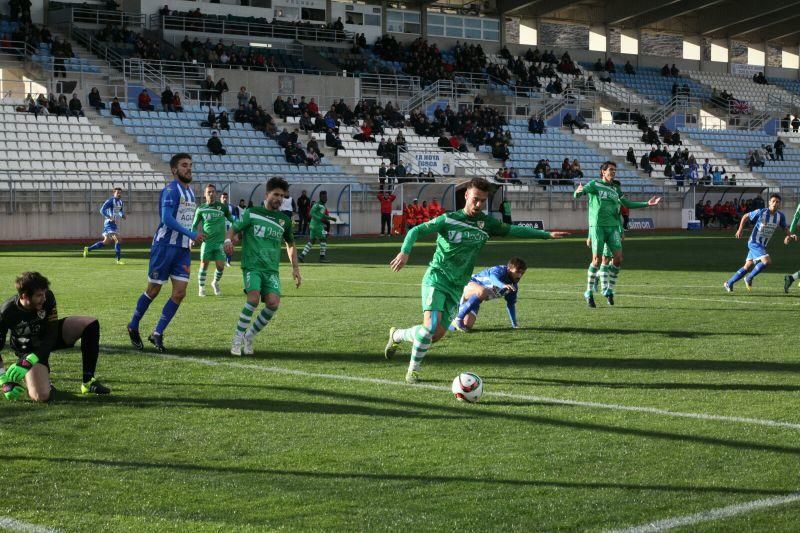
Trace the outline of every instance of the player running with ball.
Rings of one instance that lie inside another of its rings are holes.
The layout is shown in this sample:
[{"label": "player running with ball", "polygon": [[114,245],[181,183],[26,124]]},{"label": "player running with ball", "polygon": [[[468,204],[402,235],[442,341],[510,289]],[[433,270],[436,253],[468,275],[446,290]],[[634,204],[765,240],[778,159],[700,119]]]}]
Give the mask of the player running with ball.
[{"label": "player running with ball", "polygon": [[603,249],[607,246],[613,258],[608,266],[608,285],[603,294],[610,305],[614,305],[614,289],[620,271],[622,259],[622,237],[620,229],[620,205],[631,209],[659,205],[661,198],[653,196],[647,202],[633,202],[624,197],[620,189],[613,184],[616,173],[616,164],[610,160],[601,165],[601,180],[592,180],[585,185],[579,184],[574,193],[575,199],[586,194],[589,198],[589,232],[592,248],[592,258],[588,271],[587,289],[584,294],[584,298],[591,309],[596,307],[593,292],[601,265]]},{"label": "player running with ball", "polygon": [[387,360],[394,355],[400,343],[406,341],[412,343],[411,358],[405,381],[413,384],[420,381],[420,367],[431,344],[443,338],[457,311],[464,287],[470,279],[479,253],[487,241],[494,236],[506,236],[526,238],[555,239],[568,234],[563,232],[548,232],[526,227],[505,224],[483,212],[489,195],[490,185],[485,179],[475,178],[468,183],[465,194],[466,205],[462,210],[443,214],[432,220],[414,227],[407,234],[400,251],[389,265],[395,273],[404,267],[415,242],[419,237],[437,233],[436,250],[422,281],[422,299],[423,323],[406,329],[391,328],[384,354]]}]

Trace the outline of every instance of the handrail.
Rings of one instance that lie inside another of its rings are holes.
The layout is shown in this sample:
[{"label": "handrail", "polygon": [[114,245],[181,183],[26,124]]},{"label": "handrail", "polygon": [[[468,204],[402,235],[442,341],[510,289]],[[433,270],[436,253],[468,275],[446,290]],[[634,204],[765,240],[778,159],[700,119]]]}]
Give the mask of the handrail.
[{"label": "handrail", "polygon": [[292,24],[272,23],[254,23],[234,21],[223,18],[215,18],[205,15],[200,18],[168,15],[155,14],[150,16],[150,27],[169,31],[213,33],[261,38],[272,38],[329,42],[352,42],[355,34],[344,30],[322,29],[315,26],[297,26]]},{"label": "handrail", "polygon": [[55,9],[51,8],[48,14],[48,20],[50,24],[79,23],[88,24],[125,26],[126,28],[139,27],[145,27],[147,20],[146,15],[139,13],[125,12],[85,8],[74,5],[62,5]]}]

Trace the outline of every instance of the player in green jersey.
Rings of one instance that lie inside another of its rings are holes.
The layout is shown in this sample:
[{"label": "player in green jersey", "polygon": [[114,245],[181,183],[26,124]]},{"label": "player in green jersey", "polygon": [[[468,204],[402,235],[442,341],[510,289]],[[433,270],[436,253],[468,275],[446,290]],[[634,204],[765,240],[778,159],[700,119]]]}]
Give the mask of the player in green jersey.
[{"label": "player in green jersey", "polygon": [[312,207],[310,211],[309,236],[307,243],[298,257],[300,262],[304,262],[306,256],[310,251],[313,244],[319,243],[320,249],[320,255],[319,262],[324,263],[330,262],[327,258],[327,233],[325,226],[325,221],[337,221],[336,217],[331,216],[326,213],[327,191],[321,191],[319,195],[319,199]]},{"label": "player in green jersey", "polygon": [[[291,219],[279,211],[283,199],[288,193],[289,186],[285,179],[274,177],[267,182],[265,203],[266,207],[256,206],[245,210],[240,219],[234,222],[228,233],[224,248],[226,253],[233,254],[233,240],[238,232],[242,234],[242,250],[241,265],[244,281],[244,291],[248,300],[240,313],[231,348],[231,355],[253,355],[253,337],[267,325],[277,311],[280,303],[280,288],[279,269],[281,249],[284,242],[293,269],[292,273],[297,288],[302,283],[298,264]],[[253,321],[253,316],[260,301],[266,305]]]},{"label": "player in green jersey", "polygon": [[[788,245],[791,241],[798,241],[798,237],[796,233],[797,226],[800,221],[800,206],[799,204],[791,222],[788,232],[789,233],[784,240],[784,244]],[[784,292],[788,293],[793,283],[800,279],[800,271],[798,271],[793,274],[786,275],[784,278]]]},{"label": "player in green jersey", "polygon": [[465,195],[466,203],[462,210],[443,214],[432,220],[414,227],[408,233],[398,254],[389,265],[396,273],[406,264],[414,244],[419,237],[437,232],[436,250],[422,281],[422,299],[423,323],[406,329],[391,328],[384,354],[387,359],[393,357],[401,341],[413,342],[410,362],[406,377],[408,383],[418,383],[420,366],[431,344],[438,341],[444,336],[458,309],[463,289],[470,279],[477,258],[486,241],[493,236],[505,236],[546,239],[559,238],[568,234],[561,232],[548,232],[526,227],[506,224],[483,213],[489,195],[490,185],[485,179],[475,178],[468,183]]},{"label": "player in green jersey", "polygon": [[198,274],[199,296],[205,297],[205,284],[208,267],[211,261],[215,262],[216,269],[211,286],[216,296],[222,296],[220,283],[226,263],[226,257],[223,247],[226,234],[226,221],[232,223],[233,219],[228,206],[216,200],[216,186],[208,183],[205,188],[205,195],[206,203],[202,204],[196,211],[192,226],[192,231],[196,231],[201,222],[205,239],[201,245],[200,254],[200,265]]},{"label": "player in green jersey", "polygon": [[596,307],[593,295],[593,291],[600,268],[603,251],[606,245],[613,258],[608,266],[608,284],[603,294],[612,306],[614,302],[614,290],[621,266],[622,258],[622,240],[620,220],[620,204],[630,209],[654,206],[660,203],[661,198],[655,196],[646,202],[633,202],[625,198],[621,190],[613,184],[616,173],[616,165],[612,160],[601,164],[601,180],[592,180],[585,185],[579,184],[574,193],[575,199],[586,194],[589,198],[589,227],[592,250],[592,259],[588,271],[587,289],[583,295],[590,309]]}]

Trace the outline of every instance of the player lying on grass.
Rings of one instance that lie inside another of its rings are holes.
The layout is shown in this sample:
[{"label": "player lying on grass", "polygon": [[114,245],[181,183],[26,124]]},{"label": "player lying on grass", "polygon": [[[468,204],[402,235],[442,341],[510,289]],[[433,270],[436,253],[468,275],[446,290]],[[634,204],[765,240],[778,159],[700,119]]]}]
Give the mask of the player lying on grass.
[{"label": "player lying on grass", "polygon": [[[281,249],[284,243],[292,266],[292,275],[299,289],[301,279],[294,239],[291,219],[279,210],[284,199],[288,194],[289,185],[283,178],[273,177],[267,182],[266,189],[265,207],[257,206],[248,208],[232,226],[224,243],[226,254],[233,254],[233,242],[237,233],[242,233],[242,244],[241,265],[244,281],[244,290],[247,300],[239,316],[231,347],[231,355],[253,355],[253,339],[270,321],[279,308],[281,291],[279,272]],[[254,320],[254,314],[261,300],[265,306]]]},{"label": "player lying on grass", "polygon": [[508,313],[513,328],[517,328],[516,303],[519,283],[527,269],[525,261],[518,257],[513,257],[504,265],[499,265],[488,268],[472,276],[469,283],[465,286],[458,312],[449,329],[452,330],[467,331],[473,328],[482,302],[502,297],[505,299]]},{"label": "player lying on grass", "polygon": [[785,240],[786,244],[791,240],[797,240],[797,236],[790,233],[784,214],[780,212],[781,196],[773,193],[769,198],[768,207],[754,210],[743,215],[735,236],[738,239],[742,237],[745,225],[749,219],[754,226],[748,241],[748,253],[744,265],[727,280],[723,285],[726,291],[732,292],[735,283],[744,276],[745,286],[749,292],[752,287],[753,279],[762,271],[772,263],[766,247],[778,227],[785,229],[787,235]]},{"label": "player lying on grass", "polygon": [[26,390],[31,400],[38,402],[45,402],[51,399],[54,391],[49,378],[49,359],[51,352],[73,347],[80,338],[82,355],[83,377],[80,389],[82,394],[109,394],[110,390],[97,381],[94,376],[99,350],[100,326],[96,318],[87,316],[74,316],[59,319],[54,294],[49,289],[49,280],[37,272],[23,272],[16,280],[17,295],[6,300],[0,307],[0,350],[4,346],[9,330],[11,348],[19,359],[0,375],[3,395],[9,400],[19,399]]},{"label": "player lying on grass", "polygon": [[471,277],[478,254],[492,236],[547,239],[559,238],[568,234],[563,232],[548,232],[526,227],[506,224],[482,212],[489,197],[490,185],[485,179],[475,178],[468,183],[465,193],[465,206],[462,210],[443,214],[410,230],[406,236],[399,254],[389,263],[392,270],[396,272],[403,268],[418,237],[436,233],[436,250],[422,281],[421,295],[422,299],[423,323],[406,329],[391,328],[384,354],[387,360],[394,355],[400,343],[406,341],[412,343],[411,361],[405,378],[408,383],[418,383],[420,367],[431,344],[445,336],[448,326],[456,315],[463,289]]}]

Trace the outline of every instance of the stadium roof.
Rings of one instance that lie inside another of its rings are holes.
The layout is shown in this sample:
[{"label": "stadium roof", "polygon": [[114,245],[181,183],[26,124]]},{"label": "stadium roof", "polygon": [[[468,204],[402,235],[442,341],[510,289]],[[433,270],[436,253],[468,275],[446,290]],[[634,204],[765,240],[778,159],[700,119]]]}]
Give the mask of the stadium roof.
[{"label": "stadium roof", "polygon": [[658,2],[633,0],[497,0],[497,10],[503,9],[507,15],[518,16],[524,19],[540,18],[578,22],[594,25],[633,29],[643,28],[720,39],[728,38],[757,43],[769,41],[786,46],[797,46],[800,42],[800,0],[662,0]]}]

